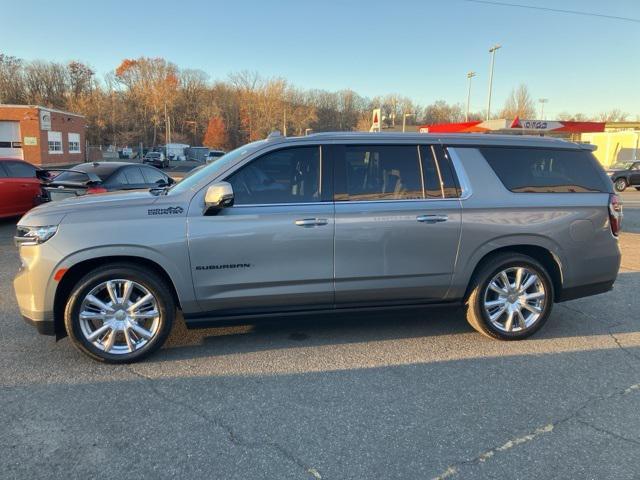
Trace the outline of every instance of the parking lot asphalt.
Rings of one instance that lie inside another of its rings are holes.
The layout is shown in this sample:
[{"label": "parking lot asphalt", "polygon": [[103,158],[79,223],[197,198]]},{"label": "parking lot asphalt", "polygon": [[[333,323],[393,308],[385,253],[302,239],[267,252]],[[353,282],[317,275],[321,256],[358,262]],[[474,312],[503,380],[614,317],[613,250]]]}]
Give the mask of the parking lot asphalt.
[{"label": "parking lot asphalt", "polygon": [[326,317],[187,331],[179,321],[166,346],[148,361],[130,366],[100,365],[77,352],[66,338],[59,342],[40,336],[20,319],[10,281],[19,263],[12,239],[15,221],[0,223],[0,478],[64,478],[355,479],[454,479],[458,478],[545,479],[589,478],[638,479],[640,473],[640,192],[625,192],[625,230],[620,239],[624,262],[613,292],[556,305],[548,324],[533,338],[519,342],[495,342],[472,331],[459,310],[418,310],[344,317]]}]

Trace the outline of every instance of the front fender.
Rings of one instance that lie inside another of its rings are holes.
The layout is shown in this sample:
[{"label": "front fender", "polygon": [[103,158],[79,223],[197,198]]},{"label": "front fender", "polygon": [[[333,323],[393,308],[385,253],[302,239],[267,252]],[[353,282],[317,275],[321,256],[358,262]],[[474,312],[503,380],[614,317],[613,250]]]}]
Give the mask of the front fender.
[{"label": "front fender", "polygon": [[156,264],[160,269],[164,270],[171,281],[183,310],[190,313],[199,310],[196,303],[190,273],[188,256],[184,247],[186,258],[178,259],[174,256],[170,257],[151,247],[142,245],[122,244],[81,249],[61,259],[52,271],[46,288],[45,303],[53,308],[56,292],[59,282],[53,278],[60,269],[69,269],[83,262],[91,260],[112,260],[141,259]]}]

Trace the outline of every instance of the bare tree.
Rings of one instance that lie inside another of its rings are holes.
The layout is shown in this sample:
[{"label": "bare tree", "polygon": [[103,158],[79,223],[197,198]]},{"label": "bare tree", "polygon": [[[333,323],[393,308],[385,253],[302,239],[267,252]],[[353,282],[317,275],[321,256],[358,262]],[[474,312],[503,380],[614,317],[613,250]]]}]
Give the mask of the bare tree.
[{"label": "bare tree", "polygon": [[443,100],[438,100],[432,104],[425,107],[423,115],[423,122],[427,124],[452,123],[460,122],[464,120],[464,113],[462,105],[458,104],[449,104]]},{"label": "bare tree", "polygon": [[521,118],[528,119],[534,118],[536,114],[535,105],[533,100],[529,92],[528,88],[525,84],[521,84],[520,86],[512,90],[500,114],[501,118],[515,118],[516,116]]},{"label": "bare tree", "polygon": [[614,109],[598,114],[598,120],[602,122],[611,122],[626,121],[629,115],[629,114],[622,111],[618,109]]}]

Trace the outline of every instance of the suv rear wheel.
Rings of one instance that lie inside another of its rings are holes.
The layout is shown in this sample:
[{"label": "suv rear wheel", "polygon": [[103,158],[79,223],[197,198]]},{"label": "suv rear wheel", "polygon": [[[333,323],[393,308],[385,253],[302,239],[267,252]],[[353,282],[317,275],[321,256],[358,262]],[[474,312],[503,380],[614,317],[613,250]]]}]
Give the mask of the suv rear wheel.
[{"label": "suv rear wheel", "polygon": [[139,360],[156,350],[164,343],[170,331],[175,315],[175,306],[172,293],[164,282],[135,264],[116,264],[108,266],[100,267],[90,272],[81,279],[73,289],[67,302],[64,315],[65,327],[74,345],[84,353],[96,360],[111,363],[127,363]]},{"label": "suv rear wheel", "polygon": [[628,185],[626,180],[623,178],[618,178],[614,183],[615,188],[617,192],[622,192],[626,189]]},{"label": "suv rear wheel", "polygon": [[472,281],[471,292],[467,301],[467,320],[474,329],[487,336],[503,340],[515,340],[527,338],[540,329],[549,317],[553,302],[553,288],[549,275],[543,266],[533,258],[524,255],[507,253],[496,256],[487,262],[477,273]]}]

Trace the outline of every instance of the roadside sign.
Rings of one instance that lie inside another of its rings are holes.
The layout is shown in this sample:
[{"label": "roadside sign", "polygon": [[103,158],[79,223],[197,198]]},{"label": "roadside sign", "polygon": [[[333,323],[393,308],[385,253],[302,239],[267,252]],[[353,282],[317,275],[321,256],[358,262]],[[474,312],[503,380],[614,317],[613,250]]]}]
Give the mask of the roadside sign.
[{"label": "roadside sign", "polygon": [[373,110],[372,119],[372,125],[369,131],[372,132],[379,132],[381,131],[380,127],[381,123],[381,110],[382,109],[378,108]]}]

